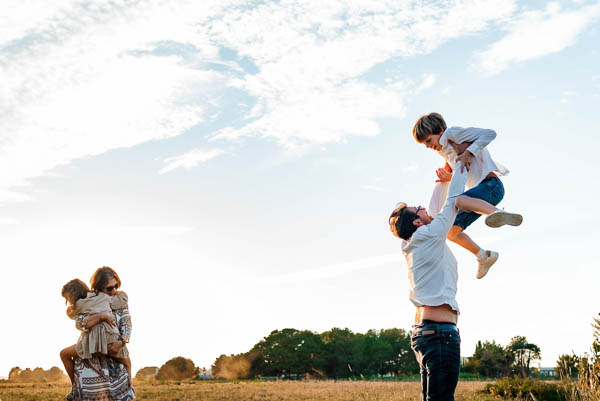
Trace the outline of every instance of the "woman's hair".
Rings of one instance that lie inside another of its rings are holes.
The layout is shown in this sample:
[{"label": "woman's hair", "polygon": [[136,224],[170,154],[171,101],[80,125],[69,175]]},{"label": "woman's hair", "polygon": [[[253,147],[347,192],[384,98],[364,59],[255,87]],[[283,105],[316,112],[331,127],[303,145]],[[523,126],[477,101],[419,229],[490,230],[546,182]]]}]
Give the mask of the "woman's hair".
[{"label": "woman's hair", "polygon": [[86,298],[89,289],[85,283],[79,279],[73,279],[64,285],[62,289],[61,294],[69,304],[74,305],[80,299]]},{"label": "woman's hair", "polygon": [[121,287],[121,281],[117,273],[111,268],[107,266],[103,266],[95,271],[90,280],[90,284],[93,291],[98,292],[103,291],[107,284],[109,280],[113,278],[116,279],[118,286]]},{"label": "woman's hair", "polygon": [[428,114],[421,116],[416,122],[413,128],[413,136],[416,141],[420,143],[424,142],[430,135],[437,135],[441,133],[447,129],[446,123],[442,116],[438,113],[433,112]]},{"label": "woman's hair", "polygon": [[406,209],[407,206],[406,203],[399,203],[398,205],[391,214],[388,221],[390,226],[390,229],[394,235],[402,239],[407,240],[411,237],[414,232],[418,227],[413,224],[413,221],[419,217],[417,214]]}]

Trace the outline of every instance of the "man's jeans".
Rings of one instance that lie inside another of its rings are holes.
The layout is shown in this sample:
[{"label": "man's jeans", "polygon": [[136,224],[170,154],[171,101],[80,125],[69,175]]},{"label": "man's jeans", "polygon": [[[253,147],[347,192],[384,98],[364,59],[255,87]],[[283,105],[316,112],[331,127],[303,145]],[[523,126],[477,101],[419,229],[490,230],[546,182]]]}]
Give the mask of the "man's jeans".
[{"label": "man's jeans", "polygon": [[424,321],[423,323],[414,326],[413,335],[411,339],[411,345],[420,367],[423,401],[453,401],[460,369],[460,337],[456,325],[449,323],[438,323],[430,321]]}]

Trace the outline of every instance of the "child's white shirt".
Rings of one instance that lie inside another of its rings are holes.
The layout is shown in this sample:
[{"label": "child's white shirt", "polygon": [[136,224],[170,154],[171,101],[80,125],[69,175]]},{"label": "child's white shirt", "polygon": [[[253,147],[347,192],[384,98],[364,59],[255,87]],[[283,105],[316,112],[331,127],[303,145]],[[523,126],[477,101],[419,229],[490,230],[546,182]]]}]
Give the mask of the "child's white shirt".
[{"label": "child's white shirt", "polygon": [[502,165],[494,161],[486,147],[496,136],[496,132],[490,129],[472,128],[474,127],[466,128],[454,126],[445,130],[439,141],[442,148],[439,152],[440,154],[454,170],[456,162],[457,155],[454,149],[450,144],[449,141],[459,144],[466,142],[473,142],[467,149],[474,155],[467,177],[466,188],[470,189],[481,183],[489,173],[494,172],[500,176],[506,175],[510,172]]}]

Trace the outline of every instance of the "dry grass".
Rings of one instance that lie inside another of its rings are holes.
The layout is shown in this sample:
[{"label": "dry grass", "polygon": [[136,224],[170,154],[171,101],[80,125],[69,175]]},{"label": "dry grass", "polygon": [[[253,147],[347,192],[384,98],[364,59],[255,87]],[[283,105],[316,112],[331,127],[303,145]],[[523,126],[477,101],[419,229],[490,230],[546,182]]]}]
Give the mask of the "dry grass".
[{"label": "dry grass", "polygon": [[[389,382],[304,381],[300,382],[231,382],[227,383],[205,382],[188,382],[164,384],[139,384],[135,386],[139,400],[164,401],[181,401],[204,400],[227,401],[300,401],[316,400],[323,401],[420,401],[420,384],[413,382]],[[0,385],[0,401],[7,401],[62,401],[69,388],[66,384],[13,384],[5,383]],[[478,393],[488,383],[482,382],[460,382],[456,394],[456,401],[484,401],[499,400],[499,398]]]}]

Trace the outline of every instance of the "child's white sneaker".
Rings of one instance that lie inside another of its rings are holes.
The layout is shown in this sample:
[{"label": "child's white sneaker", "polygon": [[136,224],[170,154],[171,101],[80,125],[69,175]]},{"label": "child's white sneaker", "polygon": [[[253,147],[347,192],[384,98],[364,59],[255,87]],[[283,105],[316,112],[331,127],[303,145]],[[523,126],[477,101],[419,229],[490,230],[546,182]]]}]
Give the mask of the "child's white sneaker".
[{"label": "child's white sneaker", "polygon": [[487,216],[485,220],[485,224],[491,227],[495,228],[500,227],[507,224],[513,226],[518,226],[522,223],[523,219],[522,215],[515,213],[508,212],[503,210],[497,210]]},{"label": "child's white sneaker", "polygon": [[486,251],[486,256],[484,258],[478,259],[478,270],[476,275],[477,279],[483,278],[488,272],[490,268],[497,260],[499,256],[498,252],[491,251],[487,254],[488,251]]}]

